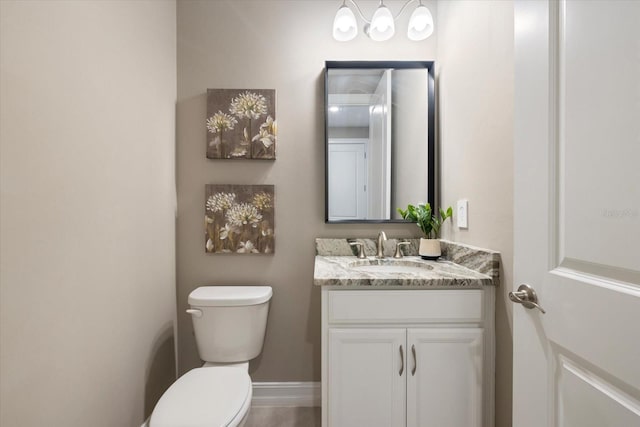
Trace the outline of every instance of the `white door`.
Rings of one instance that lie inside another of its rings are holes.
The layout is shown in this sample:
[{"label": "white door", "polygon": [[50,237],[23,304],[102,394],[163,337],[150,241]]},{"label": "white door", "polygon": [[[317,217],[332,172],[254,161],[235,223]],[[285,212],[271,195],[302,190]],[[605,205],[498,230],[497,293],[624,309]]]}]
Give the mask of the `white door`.
[{"label": "white door", "polygon": [[406,391],[406,369],[405,365],[406,351],[406,329],[346,329],[330,328],[328,336],[328,426],[333,427],[397,427],[404,426],[406,421],[406,409],[405,405]]},{"label": "white door", "polygon": [[514,367],[514,427],[640,427],[640,1],[597,0],[537,1],[515,0],[515,233],[514,290],[525,282],[533,287],[546,314],[535,308],[513,305]]},{"label": "white door", "polygon": [[422,328],[407,330],[407,427],[427,427],[436,426],[459,427],[482,427],[482,400],[483,332],[481,328]]},{"label": "white door", "polygon": [[391,209],[391,137],[392,89],[391,76],[392,70],[386,70],[381,77],[373,96],[370,108],[369,127],[369,136],[370,140],[368,170],[368,184],[371,189],[368,202],[368,208],[371,218],[391,219]]},{"label": "white door", "polygon": [[329,219],[334,220],[355,220],[368,218],[367,209],[367,181],[366,142],[345,142],[350,140],[343,140],[339,143],[334,140],[330,140],[328,145],[329,167],[328,175],[329,197],[328,203]]}]

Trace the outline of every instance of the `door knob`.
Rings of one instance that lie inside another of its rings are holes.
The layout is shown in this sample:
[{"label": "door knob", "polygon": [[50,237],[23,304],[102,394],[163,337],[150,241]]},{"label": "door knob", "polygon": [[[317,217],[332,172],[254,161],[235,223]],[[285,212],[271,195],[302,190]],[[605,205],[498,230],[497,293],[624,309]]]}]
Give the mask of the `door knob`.
[{"label": "door knob", "polygon": [[535,308],[539,309],[543,314],[547,312],[538,304],[538,299],[536,293],[532,287],[526,284],[521,284],[517,291],[513,291],[508,294],[511,301],[522,304],[526,308],[530,309]]}]

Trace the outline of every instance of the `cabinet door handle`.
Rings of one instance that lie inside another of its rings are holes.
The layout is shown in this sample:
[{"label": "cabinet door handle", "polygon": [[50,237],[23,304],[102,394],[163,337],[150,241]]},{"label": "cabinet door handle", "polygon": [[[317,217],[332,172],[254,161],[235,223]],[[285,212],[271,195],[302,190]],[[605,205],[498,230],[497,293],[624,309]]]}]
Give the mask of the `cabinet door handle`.
[{"label": "cabinet door handle", "polygon": [[402,375],[404,371],[404,357],[403,346],[401,345],[400,344],[399,348],[401,363],[401,367],[399,372],[399,376],[403,376]]},{"label": "cabinet door handle", "polygon": [[412,345],[412,352],[414,364],[413,368],[411,372],[412,376],[414,376],[417,368],[417,361],[416,354],[415,345]]}]

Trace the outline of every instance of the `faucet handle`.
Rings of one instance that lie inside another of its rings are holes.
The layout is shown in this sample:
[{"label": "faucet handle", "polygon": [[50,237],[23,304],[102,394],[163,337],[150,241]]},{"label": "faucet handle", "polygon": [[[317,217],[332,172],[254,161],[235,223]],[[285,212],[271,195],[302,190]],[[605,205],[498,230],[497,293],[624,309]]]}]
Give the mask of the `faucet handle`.
[{"label": "faucet handle", "polygon": [[412,243],[407,241],[403,241],[401,242],[397,242],[396,246],[396,250],[394,256],[394,258],[402,258],[403,256],[401,249],[402,246],[410,245]]},{"label": "faucet handle", "polygon": [[356,246],[358,249],[357,254],[357,258],[361,259],[365,259],[366,257],[364,251],[364,244],[361,242],[350,242],[349,244],[352,246]]}]

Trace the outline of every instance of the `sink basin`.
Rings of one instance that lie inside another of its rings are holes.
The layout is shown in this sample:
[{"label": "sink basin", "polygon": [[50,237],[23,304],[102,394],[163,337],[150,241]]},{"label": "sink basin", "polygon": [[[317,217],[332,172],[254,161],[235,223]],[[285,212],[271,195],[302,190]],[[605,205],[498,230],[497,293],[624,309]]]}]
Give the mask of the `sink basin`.
[{"label": "sink basin", "polygon": [[357,261],[350,264],[349,268],[362,273],[387,274],[421,274],[434,269],[431,265],[423,262],[391,259],[375,259],[371,260],[367,260]]}]

